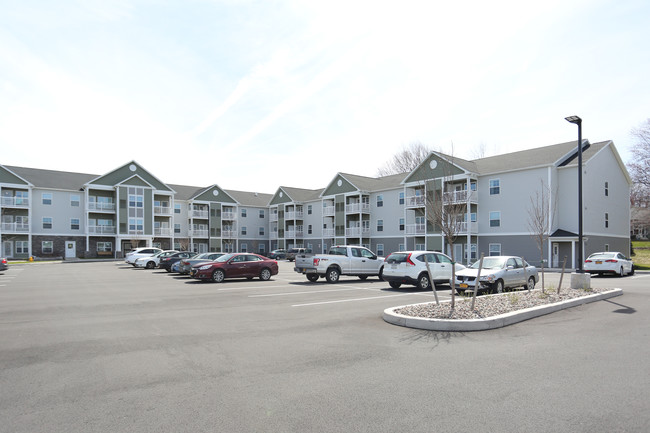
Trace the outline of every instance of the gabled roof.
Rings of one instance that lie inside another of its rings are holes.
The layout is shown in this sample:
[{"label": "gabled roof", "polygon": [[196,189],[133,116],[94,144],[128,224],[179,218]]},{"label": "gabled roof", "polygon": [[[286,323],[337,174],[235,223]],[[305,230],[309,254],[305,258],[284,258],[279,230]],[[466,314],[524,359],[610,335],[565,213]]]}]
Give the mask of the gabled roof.
[{"label": "gabled roof", "polygon": [[321,191],[320,197],[327,196],[356,191],[369,193],[379,191],[400,187],[402,179],[406,177],[409,173],[403,173],[375,178],[371,177],[357,175],[346,173],[337,173],[327,187]]},{"label": "gabled roof", "polygon": [[282,186],[281,188],[293,201],[298,202],[302,202],[318,200],[323,190],[323,188],[313,190],[311,189],[303,189],[299,188],[289,187]]},{"label": "gabled roof", "polygon": [[156,190],[174,192],[168,185],[161,181],[135,161],[131,161],[115,169],[108,173],[95,178],[86,183],[93,184],[109,186],[118,185],[135,176],[139,177],[144,182]]},{"label": "gabled roof", "polygon": [[8,169],[37,188],[42,188],[68,190],[81,190],[85,184],[96,177],[97,175],[40,169],[22,167],[8,166],[4,166]]},{"label": "gabled roof", "polygon": [[[553,165],[558,166],[572,157],[573,154],[577,155],[577,140],[569,142],[503,154],[493,156],[474,160],[478,173],[482,175],[493,173],[536,167],[549,166]],[[583,140],[583,159],[587,154],[586,150],[590,147],[588,140]]]}]

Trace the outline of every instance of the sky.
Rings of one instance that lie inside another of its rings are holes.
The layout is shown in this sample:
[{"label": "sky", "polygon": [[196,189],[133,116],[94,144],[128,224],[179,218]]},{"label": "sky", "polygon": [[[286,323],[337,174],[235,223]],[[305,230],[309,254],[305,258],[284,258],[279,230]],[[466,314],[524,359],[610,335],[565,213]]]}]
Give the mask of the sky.
[{"label": "sky", "polygon": [[270,193],[283,186],[312,189],[323,188],[340,172],[372,177],[395,154],[415,142],[466,160],[577,140],[577,128],[563,119],[574,114],[583,118],[583,137],[593,142],[613,140],[624,162],[628,162],[635,142],[630,130],[650,119],[650,4],[647,0],[481,1],[362,1],[112,0],[0,0],[0,164],[102,175],[134,160],[165,183]]}]

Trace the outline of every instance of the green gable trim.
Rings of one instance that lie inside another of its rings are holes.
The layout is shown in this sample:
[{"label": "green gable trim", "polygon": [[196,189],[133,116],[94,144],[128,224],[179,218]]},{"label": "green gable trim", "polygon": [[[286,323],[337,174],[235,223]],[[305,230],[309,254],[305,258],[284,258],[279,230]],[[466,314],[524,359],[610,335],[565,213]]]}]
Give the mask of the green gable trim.
[{"label": "green gable trim", "polygon": [[228,203],[235,204],[238,202],[223,190],[217,186],[212,187],[193,198],[193,200],[202,201],[224,203]]},{"label": "green gable trim", "polygon": [[274,195],[269,205],[271,206],[279,204],[287,203],[291,203],[293,201],[289,195],[284,191],[280,188]]},{"label": "green gable trim", "polygon": [[13,184],[29,186],[28,182],[22,179],[4,167],[0,166],[0,184]]},{"label": "green gable trim", "polygon": [[126,186],[130,186],[143,187],[148,189],[152,186],[146,182],[138,176],[135,176],[130,179],[128,179],[121,183],[121,185]]},{"label": "green gable trim", "polygon": [[353,185],[341,175],[337,175],[333,181],[329,184],[327,188],[323,191],[322,196],[329,196],[359,191],[358,188]]},{"label": "green gable trim", "polygon": [[165,191],[173,191],[168,186],[161,182],[138,164],[134,162],[131,162],[113,171],[94,180],[89,183],[91,185],[95,184],[99,185],[114,186],[122,183],[136,175],[142,179],[155,189]]},{"label": "green gable trim", "polygon": [[449,177],[465,173],[463,169],[436,155],[432,154],[415,169],[404,181],[404,183],[417,182],[421,182],[432,179],[436,179]]}]

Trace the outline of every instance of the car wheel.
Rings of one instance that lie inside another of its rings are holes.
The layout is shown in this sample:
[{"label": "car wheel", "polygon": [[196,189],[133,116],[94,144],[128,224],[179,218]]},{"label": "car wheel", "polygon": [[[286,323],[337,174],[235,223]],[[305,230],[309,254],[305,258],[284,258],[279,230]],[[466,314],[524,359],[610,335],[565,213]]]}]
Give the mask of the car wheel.
[{"label": "car wheel", "polygon": [[214,271],[212,275],[212,281],[215,282],[219,283],[223,282],[225,278],[225,274],[223,270],[219,269],[218,269]]},{"label": "car wheel", "polygon": [[527,285],[523,286],[524,289],[530,290],[534,290],[535,285],[535,281],[534,277],[530,277],[528,280]]},{"label": "car wheel", "polygon": [[424,273],[423,273],[419,275],[417,283],[417,288],[422,290],[426,290],[431,289],[431,286],[428,274]]},{"label": "car wheel", "polygon": [[379,271],[378,277],[380,281],[383,281],[383,266],[382,266]]},{"label": "car wheel", "polygon": [[499,279],[493,286],[495,294],[496,293],[501,293],[503,292],[504,286],[503,280]]},{"label": "car wheel", "polygon": [[619,277],[623,277],[625,275],[623,267],[621,265],[619,272]]},{"label": "car wheel", "polygon": [[389,282],[389,283],[392,288],[397,289],[401,287],[401,283],[394,281]]},{"label": "car wheel", "polygon": [[266,268],[264,268],[260,273],[259,277],[261,281],[266,281],[270,280],[271,276],[271,272],[270,269]]},{"label": "car wheel", "polygon": [[328,283],[337,283],[339,280],[340,275],[340,271],[335,267],[331,267],[333,268],[328,269],[326,275],[326,279]]},{"label": "car wheel", "polygon": [[165,268],[166,272],[171,273],[171,268]]},{"label": "car wheel", "polygon": [[153,269],[155,267],[155,263],[152,261],[148,261],[146,265],[146,269]]},{"label": "car wheel", "polygon": [[634,269],[634,265],[632,265],[630,269],[630,271],[629,275],[634,275],[635,270]]},{"label": "car wheel", "polygon": [[315,282],[319,279],[319,275],[317,274],[307,274],[307,279],[311,282]]}]

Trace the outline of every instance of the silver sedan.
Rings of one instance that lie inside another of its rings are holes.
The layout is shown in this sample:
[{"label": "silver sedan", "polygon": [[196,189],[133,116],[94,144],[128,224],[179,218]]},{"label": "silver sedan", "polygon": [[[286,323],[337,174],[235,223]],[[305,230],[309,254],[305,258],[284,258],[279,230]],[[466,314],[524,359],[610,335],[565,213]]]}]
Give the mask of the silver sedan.
[{"label": "silver sedan", "polygon": [[[500,293],[506,288],[510,288],[521,287],[532,290],[539,279],[537,270],[534,266],[530,265],[521,258],[514,256],[490,256],[483,259],[478,290],[489,291]],[[456,274],[455,288],[461,294],[466,290],[474,290],[479,269],[480,261],[477,261],[472,265]]]}]

